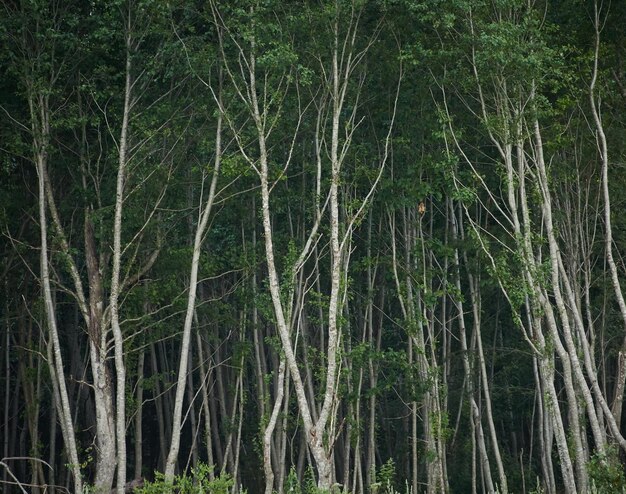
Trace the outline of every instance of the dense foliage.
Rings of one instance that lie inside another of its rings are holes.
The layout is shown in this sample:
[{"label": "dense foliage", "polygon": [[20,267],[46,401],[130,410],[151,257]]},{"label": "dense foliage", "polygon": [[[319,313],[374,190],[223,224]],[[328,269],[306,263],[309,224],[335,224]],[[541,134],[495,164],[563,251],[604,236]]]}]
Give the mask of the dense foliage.
[{"label": "dense foliage", "polygon": [[623,29],[626,4],[575,0],[376,0],[290,1],[10,0],[2,3],[0,19],[0,456],[1,492],[266,492],[581,492],[619,492],[626,488],[623,404],[626,379],[626,304],[622,279],[626,273],[625,173],[626,35]]}]

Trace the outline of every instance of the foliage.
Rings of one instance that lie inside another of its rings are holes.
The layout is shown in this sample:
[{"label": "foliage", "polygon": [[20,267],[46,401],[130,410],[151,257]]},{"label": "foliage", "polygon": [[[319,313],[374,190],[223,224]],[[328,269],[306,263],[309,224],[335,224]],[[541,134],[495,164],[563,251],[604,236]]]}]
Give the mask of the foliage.
[{"label": "foliage", "polygon": [[227,474],[222,474],[218,476],[213,480],[209,480],[210,474],[214,467],[203,464],[199,464],[196,468],[192,468],[190,474],[183,474],[176,476],[172,482],[168,482],[161,473],[156,472],[156,479],[152,482],[146,482],[145,485],[137,490],[141,494],[164,494],[173,492],[177,492],[181,494],[228,494],[234,483],[233,479]]},{"label": "foliage", "polygon": [[[193,242],[216,159],[222,158],[214,212],[201,251],[179,469],[185,457],[219,463],[216,471],[229,471],[236,461],[243,486],[260,486],[263,459],[260,437],[278,395],[278,362],[286,355],[270,290],[259,193],[259,132],[265,132],[270,181],[270,222],[283,304],[305,396],[315,417],[319,412],[328,377],[328,313],[331,299],[331,142],[335,135],[343,162],[337,180],[342,250],[337,380],[324,445],[333,447],[336,480],[362,483],[380,494],[411,487],[415,446],[418,483],[426,483],[438,461],[445,464],[451,492],[469,492],[473,482],[484,480],[481,455],[486,454],[495,486],[501,485],[495,451],[513,492],[523,483],[537,492],[549,491],[545,459],[551,459],[556,492],[563,490],[562,466],[553,437],[544,441],[546,416],[567,426],[575,416],[585,417],[579,434],[591,438],[589,407],[566,392],[567,375],[574,379],[574,394],[596,381],[612,408],[624,346],[624,321],[610,272],[599,134],[592,114],[589,90],[595,52],[594,8],[600,8],[598,79],[594,91],[608,151],[613,253],[622,290],[626,249],[626,4],[572,0],[342,0],[321,2],[115,0],[110,2],[5,1],[0,15],[0,428],[12,458],[33,453],[53,461],[48,470],[27,461],[5,467],[24,481],[69,484],[61,430],[48,424],[57,400],[43,303],[37,157],[46,157],[47,218],[52,294],[84,481],[93,483],[100,461],[95,376],[115,382],[109,334],[113,227],[127,63],[132,87],[127,177],[124,178],[122,277],[127,281],[119,295],[127,380],[129,468],[140,416],[144,446],[139,471],[158,467],[167,453]],[[286,492],[319,494],[317,477],[289,369],[272,444],[274,465],[283,464]],[[625,487],[623,453],[594,451],[595,440],[584,441],[592,492],[618,492]],[[228,474],[209,482],[210,467],[203,464],[168,483],[159,473],[141,492],[229,492],[235,481]],[[568,455],[579,431],[565,426]],[[89,313],[101,311],[100,318],[84,317],[79,284]],[[346,86],[332,87],[335,64]],[[309,256],[299,259],[315,223]],[[218,117],[221,117],[221,155],[216,156]],[[552,234],[559,261],[555,270],[549,241]],[[486,453],[476,446],[482,424]],[[578,361],[581,373],[565,371]]]},{"label": "foliage", "polygon": [[591,493],[595,494],[604,494],[617,493],[626,491],[626,479],[624,475],[624,470],[618,459],[618,453],[614,447],[610,447],[605,454],[595,453],[591,458],[588,464],[589,475],[592,483]]}]

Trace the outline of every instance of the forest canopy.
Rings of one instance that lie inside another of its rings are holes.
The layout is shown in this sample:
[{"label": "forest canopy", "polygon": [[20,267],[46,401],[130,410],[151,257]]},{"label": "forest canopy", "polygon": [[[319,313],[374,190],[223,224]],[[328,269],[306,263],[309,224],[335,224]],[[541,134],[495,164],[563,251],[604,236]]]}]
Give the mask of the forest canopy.
[{"label": "forest canopy", "polygon": [[0,491],[8,493],[210,492],[221,493],[608,493],[626,492],[626,443],[623,407],[626,381],[625,216],[626,3],[591,0],[208,0],[132,0],[86,1],[6,0],[0,10]]}]

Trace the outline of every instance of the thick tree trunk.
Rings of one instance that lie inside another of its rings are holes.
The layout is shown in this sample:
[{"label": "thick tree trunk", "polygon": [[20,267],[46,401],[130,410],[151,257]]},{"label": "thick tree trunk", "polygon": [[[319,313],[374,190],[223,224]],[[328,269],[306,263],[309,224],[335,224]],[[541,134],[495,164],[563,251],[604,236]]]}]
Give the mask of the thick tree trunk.
[{"label": "thick tree trunk", "polygon": [[90,349],[91,367],[94,385],[93,392],[96,416],[96,437],[98,452],[96,463],[95,487],[108,493],[113,485],[116,462],[115,410],[113,404],[113,391],[110,373],[107,364],[106,353],[106,340],[100,342],[101,346],[90,340],[89,345]]}]

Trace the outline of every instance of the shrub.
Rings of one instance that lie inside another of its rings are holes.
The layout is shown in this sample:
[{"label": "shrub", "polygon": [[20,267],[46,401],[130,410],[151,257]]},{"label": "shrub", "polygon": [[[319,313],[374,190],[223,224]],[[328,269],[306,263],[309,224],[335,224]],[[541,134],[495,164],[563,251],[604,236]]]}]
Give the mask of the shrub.
[{"label": "shrub", "polygon": [[157,472],[156,479],[152,482],[146,482],[144,486],[136,491],[140,494],[169,494],[173,492],[180,494],[228,494],[235,481],[227,474],[221,475],[210,481],[210,473],[214,468],[205,464],[199,464],[197,468],[193,468],[190,475],[184,474],[177,476],[170,482],[166,481],[163,474]]}]

